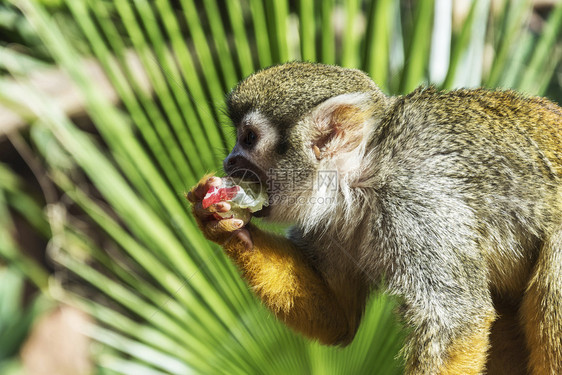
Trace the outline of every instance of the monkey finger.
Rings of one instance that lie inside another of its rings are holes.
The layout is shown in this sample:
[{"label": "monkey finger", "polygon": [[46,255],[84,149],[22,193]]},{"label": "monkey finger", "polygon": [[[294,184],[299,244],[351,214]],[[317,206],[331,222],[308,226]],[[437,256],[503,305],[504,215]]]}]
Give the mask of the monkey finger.
[{"label": "monkey finger", "polygon": [[225,232],[233,232],[240,229],[244,226],[244,221],[237,219],[225,219],[221,220],[212,221],[208,223],[206,229],[209,235],[217,237],[217,236],[225,234]]},{"label": "monkey finger", "polygon": [[199,183],[191,190],[190,195],[192,202],[201,201],[204,197],[209,189],[213,184],[220,184],[220,178],[213,176],[206,176],[201,179]]},{"label": "monkey finger", "polygon": [[200,201],[193,204],[193,214],[201,221],[206,221],[213,220],[214,215],[212,214],[215,213],[210,211],[210,207],[206,209],[203,208],[202,205],[201,201]]},{"label": "monkey finger", "polygon": [[194,214],[199,217],[204,219],[216,215],[211,214],[219,212],[217,213],[227,212],[231,209],[231,205],[226,202],[219,202],[210,206],[207,209],[203,208],[201,202],[194,203],[193,210]]},{"label": "monkey finger", "polygon": [[214,206],[214,212],[226,212],[230,210],[231,208],[231,207],[230,203],[226,202],[219,202],[211,206]]},{"label": "monkey finger", "polygon": [[186,193],[184,193],[185,198],[190,202],[193,203],[197,202],[196,201],[195,196],[193,192],[194,191],[190,191]]},{"label": "monkey finger", "polygon": [[211,175],[213,174],[208,174],[203,177],[196,186],[192,188],[190,192],[187,195],[188,200],[193,203],[202,200],[205,195],[211,186],[219,186],[221,183],[221,179],[218,177]]}]

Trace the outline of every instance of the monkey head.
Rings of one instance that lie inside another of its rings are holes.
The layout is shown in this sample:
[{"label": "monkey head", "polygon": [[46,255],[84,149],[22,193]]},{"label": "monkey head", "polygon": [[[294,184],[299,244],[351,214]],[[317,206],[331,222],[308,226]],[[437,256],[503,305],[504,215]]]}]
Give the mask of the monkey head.
[{"label": "monkey head", "polygon": [[367,75],[357,70],[312,63],[295,62],[265,69],[250,76],[238,84],[227,97],[227,111],[236,130],[236,145],[224,161],[224,170],[229,175],[258,180],[270,195],[270,205],[256,216],[265,216],[274,221],[297,222],[306,226],[318,220],[335,207],[344,207],[339,200],[348,198],[350,188],[361,181],[368,167],[366,162],[367,146],[376,122],[389,104],[389,98],[384,95]]}]

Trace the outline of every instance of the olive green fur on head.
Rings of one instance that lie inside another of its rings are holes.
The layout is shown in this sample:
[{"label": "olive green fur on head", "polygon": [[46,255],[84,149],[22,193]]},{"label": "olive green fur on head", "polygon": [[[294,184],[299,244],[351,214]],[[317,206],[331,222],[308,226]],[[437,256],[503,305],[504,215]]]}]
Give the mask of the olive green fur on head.
[{"label": "olive green fur on head", "polygon": [[227,98],[227,107],[234,124],[238,124],[242,116],[250,110],[257,110],[267,115],[270,119],[283,121],[285,126],[290,126],[318,104],[332,97],[342,94],[356,92],[364,92],[383,97],[384,96],[373,81],[363,71],[318,63],[300,62],[292,62],[267,68],[253,74],[238,84],[230,93]]}]

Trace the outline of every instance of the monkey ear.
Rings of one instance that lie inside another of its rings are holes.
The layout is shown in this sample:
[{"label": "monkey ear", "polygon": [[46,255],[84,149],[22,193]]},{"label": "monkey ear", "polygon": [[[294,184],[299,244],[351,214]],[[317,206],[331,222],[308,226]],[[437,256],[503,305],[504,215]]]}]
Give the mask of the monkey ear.
[{"label": "monkey ear", "polygon": [[313,111],[311,117],[313,125],[312,136],[312,149],[315,155],[318,160],[328,157],[332,157],[353,151],[363,144],[367,139],[372,121],[373,109],[373,104],[371,96],[367,93],[354,93],[340,95],[329,99],[317,106]]}]

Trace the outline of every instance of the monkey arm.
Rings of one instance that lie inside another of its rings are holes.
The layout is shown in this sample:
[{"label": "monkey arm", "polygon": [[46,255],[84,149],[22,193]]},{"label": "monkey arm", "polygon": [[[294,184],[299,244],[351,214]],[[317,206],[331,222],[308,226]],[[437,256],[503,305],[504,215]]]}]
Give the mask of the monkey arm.
[{"label": "monkey arm", "polygon": [[246,227],[250,233],[253,244],[251,250],[245,243],[234,236],[222,246],[242,272],[243,276],[255,292],[275,315],[292,328],[310,338],[316,339],[325,344],[348,344],[355,334],[357,324],[354,323],[354,311],[347,311],[338,301],[334,293],[316,270],[309,265],[307,260],[289,239],[263,231],[251,224]]},{"label": "monkey arm", "polygon": [[205,176],[185,196],[192,204],[193,215],[206,238],[220,245],[232,259],[254,291],[276,316],[292,328],[310,338],[316,339],[325,344],[348,344],[353,338],[357,329],[366,299],[366,293],[353,282],[353,278],[345,277],[337,284],[337,290],[330,287],[326,281],[291,240],[284,237],[263,231],[250,223],[244,226],[243,220],[231,219],[216,220],[213,216],[213,212],[229,211],[230,205],[226,202],[220,202],[203,210],[202,200],[209,188],[220,184],[220,179],[209,174]]}]

